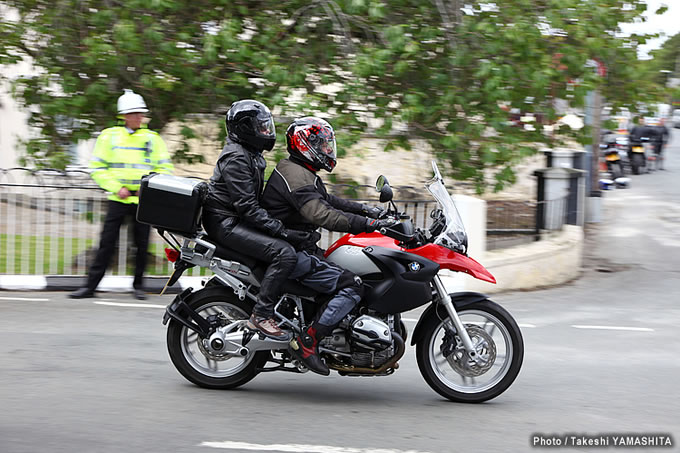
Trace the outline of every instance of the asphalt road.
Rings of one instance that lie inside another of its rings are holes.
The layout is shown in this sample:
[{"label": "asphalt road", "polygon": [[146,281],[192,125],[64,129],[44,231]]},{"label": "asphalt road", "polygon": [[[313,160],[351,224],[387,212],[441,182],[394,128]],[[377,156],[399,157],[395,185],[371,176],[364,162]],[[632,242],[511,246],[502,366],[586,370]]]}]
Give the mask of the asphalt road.
[{"label": "asphalt road", "polygon": [[[390,377],[361,378],[273,373],[261,375],[239,390],[210,392],[187,383],[173,368],[165,349],[165,327],[161,325],[162,308],[173,296],[151,296],[143,306],[126,294],[105,294],[99,299],[73,301],[64,293],[0,292],[0,452],[127,452],[294,451],[356,453],[375,450],[433,452],[478,451],[482,452],[531,451],[532,434],[670,433],[679,442],[680,398],[676,385],[679,377],[680,327],[680,146],[668,149],[667,171],[632,177],[631,189],[606,192],[602,223],[588,227],[586,267],[581,278],[560,288],[504,294],[493,297],[513,314],[522,326],[526,349],[523,370],[514,385],[497,399],[478,405],[455,404],[442,399],[426,385],[416,366],[414,350],[409,347],[398,371]],[[680,144],[680,130],[675,129],[675,146]]]}]

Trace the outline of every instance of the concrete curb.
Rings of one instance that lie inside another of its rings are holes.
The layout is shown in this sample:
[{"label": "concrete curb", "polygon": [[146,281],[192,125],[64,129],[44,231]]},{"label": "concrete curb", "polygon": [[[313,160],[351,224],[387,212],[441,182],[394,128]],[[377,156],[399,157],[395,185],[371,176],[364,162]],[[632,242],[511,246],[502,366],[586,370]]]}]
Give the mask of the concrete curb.
[{"label": "concrete curb", "polygon": [[[86,277],[82,276],[11,275],[0,275],[0,290],[25,291],[34,291],[38,290],[51,291],[72,291],[82,287],[86,281]],[[97,292],[132,292],[133,276],[105,276],[97,288]],[[173,285],[166,290],[166,294],[177,294],[188,287],[198,288],[202,287],[202,281],[210,277],[182,277]],[[145,289],[147,293],[159,294],[167,282],[168,277],[144,277]]]}]

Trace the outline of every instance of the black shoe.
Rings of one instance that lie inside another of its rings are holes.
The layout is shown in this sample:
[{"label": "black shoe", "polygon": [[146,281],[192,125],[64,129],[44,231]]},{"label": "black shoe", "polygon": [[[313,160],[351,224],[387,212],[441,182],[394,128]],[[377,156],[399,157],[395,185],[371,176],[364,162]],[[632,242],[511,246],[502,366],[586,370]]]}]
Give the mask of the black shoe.
[{"label": "black shoe", "polygon": [[134,289],[133,292],[134,298],[140,300],[146,300],[147,297],[143,289]]},{"label": "black shoe", "polygon": [[95,291],[86,287],[83,287],[69,294],[68,298],[78,299],[87,298],[91,298],[95,296]]},{"label": "black shoe", "polygon": [[311,326],[307,331],[290,342],[290,349],[293,355],[302,361],[308,369],[318,374],[325,376],[330,375],[330,370],[323,360],[319,357],[318,350],[318,343],[316,337],[316,330]]}]

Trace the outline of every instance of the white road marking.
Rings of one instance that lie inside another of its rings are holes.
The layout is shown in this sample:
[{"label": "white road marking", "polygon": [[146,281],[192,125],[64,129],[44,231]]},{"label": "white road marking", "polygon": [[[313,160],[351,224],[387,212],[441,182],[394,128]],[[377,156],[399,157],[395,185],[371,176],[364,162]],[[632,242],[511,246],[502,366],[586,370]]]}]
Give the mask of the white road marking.
[{"label": "white road marking", "polygon": [[137,308],[166,308],[166,305],[150,304],[123,303],[116,302],[100,301],[95,301],[94,304],[112,306],[128,307]]},{"label": "white road marking", "polygon": [[339,447],[320,445],[290,444],[271,444],[269,445],[230,441],[224,441],[222,442],[202,442],[199,446],[222,449],[244,450],[257,451],[271,451],[297,453],[388,453],[430,453],[425,451],[407,450],[381,449]]},{"label": "white road marking", "polygon": [[51,299],[43,298],[30,298],[10,297],[0,297],[0,300],[15,301],[48,301]]},{"label": "white road marking", "polygon": [[643,327],[634,327],[612,326],[604,326],[582,325],[572,325],[571,327],[579,329],[583,329],[606,330],[615,330],[630,331],[649,332],[653,332],[654,329]]},{"label": "white road marking", "polygon": [[[519,327],[524,328],[534,328],[537,326],[536,325],[525,323],[521,324],[518,324]],[[402,321],[409,322],[416,322],[420,321],[418,319],[408,318],[402,318]],[[481,322],[466,322],[472,324],[483,325],[483,323]]]}]

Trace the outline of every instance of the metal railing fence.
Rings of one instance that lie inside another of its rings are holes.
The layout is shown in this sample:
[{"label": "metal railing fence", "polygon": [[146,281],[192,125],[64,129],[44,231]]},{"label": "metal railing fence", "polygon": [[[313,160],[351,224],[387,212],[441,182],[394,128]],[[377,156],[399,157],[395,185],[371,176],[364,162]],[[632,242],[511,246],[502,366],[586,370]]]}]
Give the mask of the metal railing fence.
[{"label": "metal railing fence", "polygon": [[545,231],[557,231],[562,229],[568,216],[568,195],[560,198],[538,202],[534,200],[523,201],[517,200],[497,200],[487,201],[487,228],[486,233],[487,237],[486,246],[487,250],[499,249],[529,243],[540,239],[540,232]]},{"label": "metal railing fence", "polygon": [[[86,275],[98,246],[102,223],[106,213],[107,195],[83,171],[63,172],[52,170],[40,170],[16,169],[0,170],[0,274],[73,275]],[[120,230],[119,242],[109,270],[112,275],[130,275],[134,269],[132,235],[127,222]],[[147,275],[168,275],[171,271],[171,264],[167,261],[164,251],[166,244],[153,228],[149,248],[150,258],[147,270]],[[399,209],[410,214],[418,227],[429,227],[431,222],[429,213],[437,205],[434,200],[395,201]],[[325,248],[341,237],[341,233],[323,231],[319,245]],[[193,267],[185,273],[196,277],[207,271]],[[359,202],[374,203],[375,199],[358,199]]]}]

